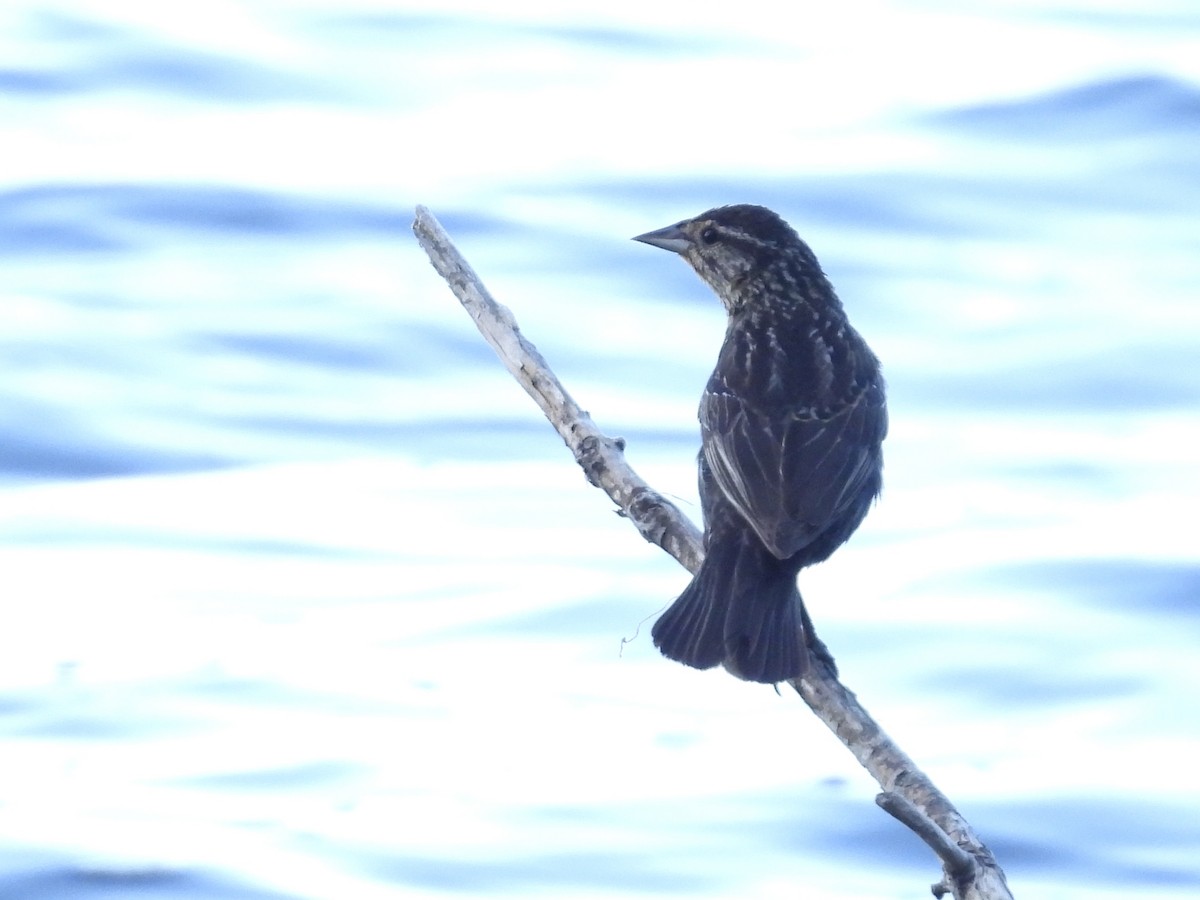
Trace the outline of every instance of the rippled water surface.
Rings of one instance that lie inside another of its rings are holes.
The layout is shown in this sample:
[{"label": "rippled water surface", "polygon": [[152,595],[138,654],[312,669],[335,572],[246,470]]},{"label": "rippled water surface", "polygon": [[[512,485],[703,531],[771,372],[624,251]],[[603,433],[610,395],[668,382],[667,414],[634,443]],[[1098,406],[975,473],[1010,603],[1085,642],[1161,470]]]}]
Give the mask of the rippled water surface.
[{"label": "rippled water surface", "polygon": [[603,429],[627,438],[631,463],[694,515],[695,403],[723,331],[720,307],[683,264],[627,238],[724,202],[762,202],[783,212],[815,249],[888,373],[892,422],[884,497],[854,540],[800,585],[850,687],[959,806],[999,857],[1018,898],[1194,897],[1200,890],[1199,721],[1200,497],[1200,14],[1189,4],[863,2],[800,12],[761,2],[722,6],[340,3],[113,4],[12,2],[0,14],[0,587],[0,898],[375,898],[467,895],[919,898],[938,874],[932,854],[873,805],[874,783],[793,696],[665,662],[650,645],[647,627],[687,577],[613,514],[482,341],[410,236],[412,207],[427,204]]}]

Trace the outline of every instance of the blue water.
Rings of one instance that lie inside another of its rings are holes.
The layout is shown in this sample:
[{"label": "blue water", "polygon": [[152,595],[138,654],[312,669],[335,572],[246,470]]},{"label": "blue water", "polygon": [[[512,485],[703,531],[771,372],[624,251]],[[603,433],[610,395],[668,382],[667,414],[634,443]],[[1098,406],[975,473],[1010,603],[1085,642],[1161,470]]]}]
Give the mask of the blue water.
[{"label": "blue water", "polygon": [[695,403],[722,334],[720,307],[682,263],[627,238],[723,202],[763,202],[781,211],[812,244],[889,375],[891,420],[884,497],[853,541],[800,585],[850,687],[971,820],[1005,867],[1016,896],[1169,898],[1200,894],[1199,538],[1200,346],[1200,16],[1190,5],[878,3],[782,14],[770,3],[680,7],[366,3],[141,5],[15,0],[1,14],[0,108],[0,898],[372,898],[448,896],[924,897],[938,870],[928,850],[873,806],[874,784],[795,698],[661,660],[647,629],[687,576],[613,514],[487,347],[410,237],[412,207],[427,204],[603,429],[628,439],[630,461],[694,515]]}]

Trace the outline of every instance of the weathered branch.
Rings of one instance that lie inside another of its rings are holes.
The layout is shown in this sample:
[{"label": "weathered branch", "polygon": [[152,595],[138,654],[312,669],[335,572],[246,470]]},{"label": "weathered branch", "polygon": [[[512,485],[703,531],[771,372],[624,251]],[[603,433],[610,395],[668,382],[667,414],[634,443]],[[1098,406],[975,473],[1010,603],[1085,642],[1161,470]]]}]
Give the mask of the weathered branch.
[{"label": "weathered branch", "polygon": [[[495,301],[430,212],[418,206],[413,228],[419,243],[510,372],[530,394],[568,446],[592,483],[607,493],[647,540],[659,546],[694,574],[703,556],[702,538],[695,526],[670,502],[644,482],[624,459],[624,441],[605,436],[570,396],[535,347],[522,336],[510,310]],[[1012,900],[1002,870],[966,821],[909,758],[888,737],[837,678],[817,653],[812,671],[791,685],[885,790],[880,805],[919,835],[943,859],[944,879],[932,888],[937,897],[950,892],[956,900]]]},{"label": "weathered branch", "polygon": [[951,841],[948,835],[928,816],[911,801],[899,793],[889,791],[877,795],[875,803],[919,836],[935,853],[943,861],[944,880],[933,886],[933,892],[938,898],[953,890],[952,885],[968,885],[974,878],[976,866],[975,857]]}]

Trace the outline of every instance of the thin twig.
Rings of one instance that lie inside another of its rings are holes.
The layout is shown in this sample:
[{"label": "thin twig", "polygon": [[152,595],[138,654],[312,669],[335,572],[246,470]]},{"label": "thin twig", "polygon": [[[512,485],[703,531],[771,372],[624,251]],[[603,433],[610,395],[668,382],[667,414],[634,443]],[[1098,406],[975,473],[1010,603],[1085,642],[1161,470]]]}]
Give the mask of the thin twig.
[{"label": "thin twig", "polygon": [[495,301],[432,214],[422,206],[417,208],[414,231],[437,271],[444,278],[506,367],[536,402],[581,465],[591,482],[608,494],[648,541],[658,545],[694,574],[703,556],[702,537],[694,525],[672,504],[648,486],[624,460],[624,442],[604,435],[596,426],[589,414],[578,406],[534,346],[523,337],[509,309]]},{"label": "thin twig", "polygon": [[[704,555],[699,531],[676,507],[647,485],[624,460],[624,442],[604,435],[567,392],[534,346],[522,336],[510,310],[495,301],[428,209],[417,207],[413,229],[421,246],[512,375],[533,398],[575,456],[591,482],[604,490],[647,540],[659,546],[694,574]],[[800,696],[888,793],[898,796],[944,836],[943,845],[956,847],[972,861],[968,873],[957,856],[953,875],[948,863],[945,882],[956,900],[1012,900],[1001,869],[967,822],[908,757],[888,737],[837,678],[831,668],[819,662],[806,676],[791,683]]]},{"label": "thin twig", "polygon": [[943,881],[933,887],[934,894],[939,897],[954,890],[953,885],[968,885],[973,880],[975,871],[975,858],[949,839],[948,835],[928,816],[905,797],[895,792],[887,791],[876,796],[876,804],[911,830],[927,844],[942,861],[944,872]]}]

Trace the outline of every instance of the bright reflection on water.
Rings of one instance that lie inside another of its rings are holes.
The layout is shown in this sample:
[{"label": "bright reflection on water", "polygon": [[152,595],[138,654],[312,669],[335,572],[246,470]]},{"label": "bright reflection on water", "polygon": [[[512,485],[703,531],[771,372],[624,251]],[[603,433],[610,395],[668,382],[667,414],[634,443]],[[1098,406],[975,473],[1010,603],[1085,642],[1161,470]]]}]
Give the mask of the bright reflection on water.
[{"label": "bright reflection on water", "polygon": [[982,832],[1022,897],[1194,897],[1200,886],[1196,713],[1199,568],[1196,540],[1200,290],[1200,16],[1184,5],[1017,4],[965,13],[949,3],[859,3],[783,19],[773,4],[678,8],[452,5],[435,12],[387,2],[130,6],[9,3],[0,37],[0,310],[0,550],[5,616],[0,645],[0,896],[19,898],[377,898],[458,895],[923,897],[937,870],[928,850],[873,806],[874,784],[793,697],[667,663],[649,645],[648,626],[686,576],[613,514],[483,344],[409,236],[412,206],[428,204],[601,426],[628,439],[630,461],[694,514],[695,402],[721,336],[721,310],[684,265],[627,238],[723,202],[761,202],[780,210],[812,244],[889,375],[892,421],[884,498],[852,542],[801,585],[849,684]]}]

